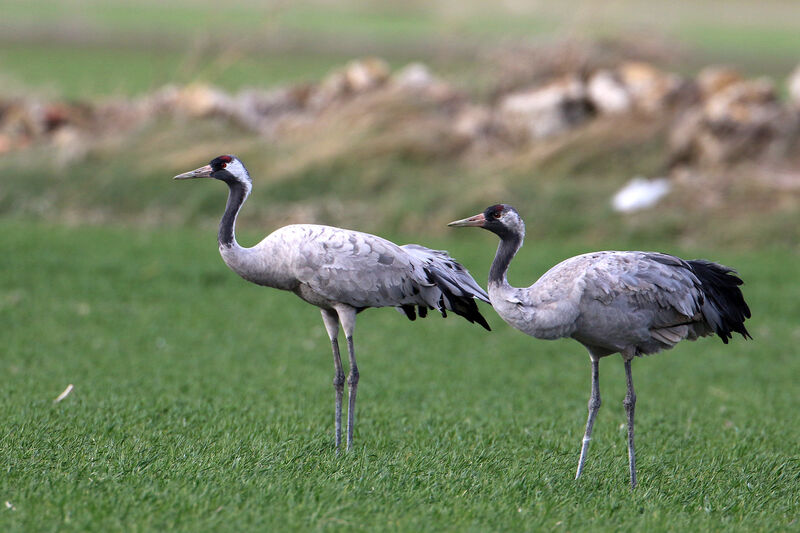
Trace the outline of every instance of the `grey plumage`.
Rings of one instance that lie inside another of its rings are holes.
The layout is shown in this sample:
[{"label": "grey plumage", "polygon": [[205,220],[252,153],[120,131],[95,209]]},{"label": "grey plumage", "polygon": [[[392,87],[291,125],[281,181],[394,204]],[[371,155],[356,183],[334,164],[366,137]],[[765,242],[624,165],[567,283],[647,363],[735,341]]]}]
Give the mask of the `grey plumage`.
[{"label": "grey plumage", "polygon": [[[411,305],[423,306],[434,309],[449,308],[449,302],[443,302],[444,292],[455,292],[458,296],[488,300],[488,296],[462,267],[443,252],[437,252],[418,245],[399,246],[378,236],[335,227],[309,224],[283,226],[251,248],[235,246],[221,248],[223,258],[230,267],[244,278],[258,284],[293,291],[314,305],[330,307],[338,303],[349,305],[357,309],[372,307]],[[448,260],[459,267],[458,276],[445,277],[440,274]]]},{"label": "grey plumage", "polygon": [[489,302],[489,297],[464,268],[445,252],[433,250],[414,244],[399,246],[381,237],[356,231],[322,225],[306,224],[287,225],[276,230],[254,246],[247,248],[239,245],[235,237],[235,224],[238,213],[252,189],[252,181],[244,165],[235,157],[226,155],[216,158],[207,166],[179,175],[175,179],[214,178],[225,182],[229,188],[228,202],[220,224],[218,240],[220,253],[225,263],[243,278],[256,284],[291,291],[307,302],[320,308],[331,343],[334,357],[336,401],[336,448],[341,444],[341,409],[344,381],[337,338],[340,323],[345,332],[350,362],[347,448],[352,447],[355,402],[358,376],[352,339],[356,313],[371,307],[396,307],[413,320],[416,316],[415,307],[423,318],[431,308],[444,315],[450,310],[489,329],[489,325],[478,310],[475,299]]},{"label": "grey plumage", "polygon": [[[663,253],[631,251],[604,251],[580,255],[566,260],[551,268],[531,287],[504,292],[502,284],[496,286],[498,297],[519,301],[514,309],[506,312],[516,328],[535,337],[544,339],[571,337],[578,340],[599,356],[625,351],[633,351],[635,355],[652,354],[672,347],[680,341],[718,333],[726,343],[731,329],[723,327],[723,319],[732,307],[715,301],[708,279],[704,284],[696,273],[699,264],[714,272],[723,267],[709,262],[686,261]],[[739,279],[731,275],[725,275],[732,283]]]},{"label": "grey plumage", "polygon": [[716,333],[726,344],[733,331],[750,338],[744,322],[751,314],[739,288],[742,282],[730,268],[704,260],[687,261],[664,253],[632,251],[606,251],[589,253],[570,258],[554,266],[529,287],[516,289],[507,282],[506,274],[511,261],[523,243],[525,230],[522,219],[513,207],[500,203],[473,217],[453,222],[449,225],[482,227],[497,234],[501,240],[490,271],[488,291],[493,307],[508,324],[531,336],[542,339],[573,338],[588,348],[592,365],[592,392],[589,403],[589,412],[576,479],[581,475],[596,414],[600,406],[598,359],[619,352],[625,363],[628,391],[624,403],[628,417],[629,457],[631,486],[637,485],[633,436],[635,396],[630,364],[634,357],[670,349],[683,339],[691,340]]}]

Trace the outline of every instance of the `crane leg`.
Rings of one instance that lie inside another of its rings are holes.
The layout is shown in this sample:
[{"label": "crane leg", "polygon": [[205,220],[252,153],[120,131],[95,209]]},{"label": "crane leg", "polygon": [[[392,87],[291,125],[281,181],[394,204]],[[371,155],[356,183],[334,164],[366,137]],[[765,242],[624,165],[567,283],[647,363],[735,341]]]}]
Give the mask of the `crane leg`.
[{"label": "crane leg", "polygon": [[349,356],[349,363],[350,369],[347,381],[349,395],[348,414],[347,441],[347,450],[351,450],[353,443],[353,438],[355,419],[355,412],[357,388],[359,379],[359,373],[356,362],[354,350],[353,339],[352,335],[347,337]]},{"label": "crane leg", "polygon": [[599,359],[591,355],[592,371],[592,376],[591,395],[588,404],[588,417],[586,425],[585,433],[583,438],[579,462],[575,478],[577,480],[581,475],[585,462],[591,437],[593,427],[596,415],[601,405],[601,399],[599,391]]},{"label": "crane leg", "polygon": [[630,481],[632,490],[637,485],[636,470],[635,448],[634,443],[634,416],[636,397],[633,386],[631,366],[631,359],[626,358],[624,363],[627,383],[627,391],[626,396],[623,402],[627,415],[628,423],[628,453],[629,459]]},{"label": "crane leg", "polygon": [[333,384],[335,391],[335,443],[337,454],[341,445],[342,423],[342,404],[345,379],[344,372],[342,366],[338,341],[339,323],[338,315],[333,311],[322,309],[321,314],[332,346],[334,366],[335,372],[333,380]]},{"label": "crane leg", "polygon": [[347,379],[349,399],[348,407],[347,428],[347,442],[346,449],[351,450],[353,443],[353,438],[355,419],[355,412],[357,389],[359,378],[359,372],[356,361],[354,348],[353,335],[355,325],[356,313],[356,309],[349,307],[336,308],[347,340],[349,359],[349,374]]}]

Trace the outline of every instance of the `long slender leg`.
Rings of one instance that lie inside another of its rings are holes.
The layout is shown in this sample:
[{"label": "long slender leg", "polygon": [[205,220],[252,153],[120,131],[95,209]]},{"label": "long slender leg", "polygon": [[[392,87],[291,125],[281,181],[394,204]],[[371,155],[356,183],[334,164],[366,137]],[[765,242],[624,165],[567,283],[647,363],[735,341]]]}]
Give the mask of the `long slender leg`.
[{"label": "long slender leg", "polygon": [[359,373],[355,358],[353,340],[352,336],[347,337],[349,356],[349,363],[350,369],[347,382],[348,382],[349,399],[348,412],[347,441],[347,450],[351,450],[353,443],[353,439],[355,419],[355,412],[357,389],[359,378]]},{"label": "long slender leg", "polygon": [[359,378],[359,372],[356,361],[354,349],[353,334],[356,316],[356,309],[342,306],[337,309],[341,323],[345,333],[348,347],[349,361],[349,374],[347,380],[349,397],[347,427],[347,450],[352,449],[355,418],[355,412],[357,389]]},{"label": "long slender leg", "polygon": [[321,314],[332,345],[333,357],[335,372],[333,380],[333,385],[335,389],[335,442],[337,454],[340,448],[342,428],[342,402],[345,378],[342,366],[338,341],[339,321],[337,313],[334,311],[322,309]]},{"label": "long slender leg", "polygon": [[599,391],[599,359],[593,355],[591,356],[592,370],[592,376],[591,395],[588,404],[588,417],[586,425],[585,433],[583,438],[579,462],[575,478],[577,480],[580,476],[582,472],[586,458],[596,415],[601,405],[601,399]]},{"label": "long slender leg", "polygon": [[626,396],[623,402],[627,415],[628,423],[628,449],[630,476],[631,487],[632,489],[637,485],[636,470],[636,465],[634,441],[634,415],[636,399],[632,380],[631,363],[631,359],[626,358],[624,362],[627,382],[627,391]]}]

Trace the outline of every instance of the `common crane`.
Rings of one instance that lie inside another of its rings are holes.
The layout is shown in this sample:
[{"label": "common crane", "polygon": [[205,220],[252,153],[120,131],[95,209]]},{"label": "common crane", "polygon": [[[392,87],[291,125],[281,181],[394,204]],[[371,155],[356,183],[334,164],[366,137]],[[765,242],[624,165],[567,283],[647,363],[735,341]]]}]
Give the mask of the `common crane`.
[{"label": "common crane", "polygon": [[506,276],[510,263],[522,245],[525,233],[524,222],[516,210],[505,203],[488,207],[484,212],[448,225],[462,227],[481,227],[499,235],[500,243],[489,273],[488,292],[492,306],[509,325],[529,335],[541,339],[573,338],[585,346],[589,352],[592,368],[592,381],[588,417],[575,479],[582,473],[596,415],[601,403],[599,388],[599,359],[619,352],[624,362],[627,384],[627,393],[623,402],[627,417],[629,467],[631,488],[637,485],[634,440],[634,413],[636,398],[632,381],[631,362],[634,357],[669,349],[685,338],[691,340],[716,333],[726,344],[734,331],[750,339],[743,322],[751,314],[739,287],[743,282],[730,268],[704,260],[686,261],[674,256],[661,253],[634,251],[605,251],[589,253],[570,258],[554,266],[528,288],[511,287]]},{"label": "common crane", "polygon": [[301,299],[320,308],[324,324],[331,342],[334,362],[335,414],[335,440],[337,452],[341,444],[342,401],[345,378],[337,339],[340,325],[344,329],[349,357],[347,432],[347,449],[352,448],[356,398],[359,375],[354,349],[353,334],[357,314],[367,308],[393,306],[402,310],[410,320],[426,316],[428,310],[438,310],[444,317],[449,310],[490,330],[489,325],[479,311],[475,299],[489,301],[487,294],[461,265],[446,253],[414,244],[399,246],[378,236],[324,225],[296,224],[279,228],[253,247],[240,247],[235,237],[235,224],[239,211],[253,188],[251,177],[242,162],[232,155],[221,155],[205,166],[179,175],[173,179],[214,178],[227,184],[229,192],[226,208],[219,226],[218,240],[220,253],[225,263],[245,280],[261,285],[294,292]]}]

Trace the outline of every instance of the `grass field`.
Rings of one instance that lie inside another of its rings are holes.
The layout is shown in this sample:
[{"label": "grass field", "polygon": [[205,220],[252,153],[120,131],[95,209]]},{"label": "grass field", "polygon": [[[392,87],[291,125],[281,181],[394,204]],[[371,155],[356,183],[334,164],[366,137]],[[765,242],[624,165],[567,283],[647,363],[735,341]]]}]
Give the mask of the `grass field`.
[{"label": "grass field", "polygon": [[251,85],[264,86],[317,79],[337,65],[357,56],[374,55],[385,57],[397,66],[411,60],[425,61],[449,77],[477,84],[492,61],[481,52],[520,43],[539,43],[563,37],[625,37],[632,42],[664,39],[677,59],[677,68],[691,72],[709,63],[732,64],[751,74],[784,78],[798,61],[797,52],[800,47],[800,8],[790,0],[705,0],[688,3],[657,1],[618,0],[612,3],[592,0],[566,0],[557,4],[514,2],[500,5],[481,0],[402,3],[310,0],[301,2],[230,0],[222,11],[217,3],[206,0],[163,3],[150,1],[54,0],[0,0],[0,12],[13,15],[0,18],[0,85],[78,99],[101,96],[138,94],[170,82],[207,81],[232,90]]},{"label": "grass field", "polygon": [[[758,181],[789,182],[796,167],[758,170],[744,165],[712,177],[690,176],[653,210],[622,216],[610,208],[609,197],[633,176],[663,176],[667,157],[665,128],[645,119],[596,121],[572,135],[521,150],[456,157],[437,128],[408,129],[430,104],[404,103],[375,118],[343,108],[312,129],[268,140],[220,120],[162,120],[108,134],[74,152],[47,142],[0,155],[0,312],[3,377],[0,384],[0,531],[671,531],[780,531],[800,529],[800,396],[798,392],[800,325],[800,213],[795,190]],[[486,101],[497,83],[496,51],[568,38],[624,37],[628,43],[661,44],[665,68],[690,75],[712,62],[730,63],[749,75],[770,75],[779,85],[800,58],[800,13],[794,0],[635,1],[487,2],[480,0],[395,3],[315,0],[300,2],[111,0],[0,0],[0,44],[0,99],[34,95],[90,101],[145,93],[168,83],[209,82],[229,90],[320,79],[352,58],[381,55],[395,68],[419,59],[475,101]],[[249,285],[226,268],[216,251],[215,224],[224,202],[222,185],[172,183],[168,177],[201,165],[220,153],[236,153],[245,160],[257,185],[239,225],[242,244],[252,244],[275,226],[302,220],[342,225],[450,250],[483,284],[497,240],[486,232],[453,230],[444,225],[497,201],[514,202],[529,223],[526,245],[511,268],[510,282],[525,286],[558,261],[586,250],[643,248],[717,260],[738,268],[752,312],[752,341],[708,339],[634,362],[639,488],[628,489],[623,366],[616,355],[601,363],[602,406],[583,479],[574,481],[591,380],[588,356],[575,341],[539,342],[509,328],[485,305],[491,334],[456,317],[409,321],[390,308],[360,314],[355,336],[361,375],[355,450],[338,456],[333,450],[333,364],[319,312],[292,295]],[[52,402],[70,383],[75,389],[65,400]]]},{"label": "grass field", "polygon": [[[584,478],[577,484],[573,479],[589,390],[589,364],[581,346],[571,341],[538,342],[508,328],[486,307],[491,334],[460,319],[432,317],[412,324],[392,309],[372,310],[360,315],[356,335],[361,381],[355,451],[338,457],[332,448],[332,364],[319,313],[290,294],[251,286],[228,271],[217,255],[213,229],[60,228],[8,218],[0,223],[0,318],[3,324],[3,385],[0,389],[0,462],[5,470],[0,483],[0,528],[4,531],[287,530],[507,531],[512,530],[600,531],[684,530],[768,531],[797,529],[800,504],[797,392],[800,288],[796,281],[797,255],[789,252],[702,253],[739,268],[754,317],[748,324],[754,341],[706,339],[634,363],[640,487],[628,490],[623,411],[624,372],[616,355],[601,364],[602,405]],[[483,280],[495,245],[490,235],[467,232],[425,243],[448,249]],[[576,246],[530,240],[511,270],[511,282],[524,284],[559,259],[580,251]],[[56,405],[54,399],[71,382],[74,393]],[[250,244],[258,235],[245,233],[241,240]]]}]

